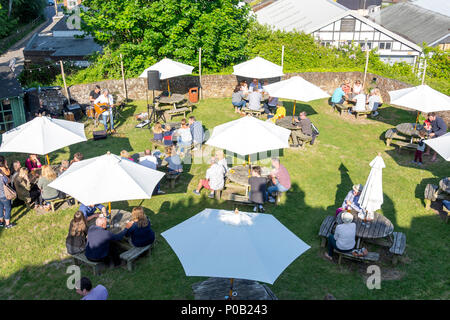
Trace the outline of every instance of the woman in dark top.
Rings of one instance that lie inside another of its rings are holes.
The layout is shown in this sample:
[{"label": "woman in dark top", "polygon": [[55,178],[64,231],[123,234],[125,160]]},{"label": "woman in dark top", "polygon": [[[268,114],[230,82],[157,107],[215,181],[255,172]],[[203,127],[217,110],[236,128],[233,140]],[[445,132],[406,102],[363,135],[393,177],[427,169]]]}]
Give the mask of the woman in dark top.
[{"label": "woman in dark top", "polygon": [[66,244],[67,252],[72,255],[80,253],[85,251],[86,243],[87,228],[87,224],[86,219],[81,211],[77,211],[74,215],[73,219],[70,223],[69,231],[68,235],[66,239]]},{"label": "woman in dark top", "polygon": [[248,183],[250,186],[250,193],[249,198],[251,202],[255,203],[254,212],[258,211],[260,212],[264,212],[263,204],[265,200],[266,191],[267,179],[261,176],[261,169],[258,165],[252,168],[252,176],[249,178]]},{"label": "woman in dark top", "polygon": [[155,236],[148,218],[144,213],[143,208],[139,206],[132,209],[132,220],[127,224],[128,231],[126,236],[130,237],[131,244],[137,247],[144,247],[153,243],[155,239]]}]

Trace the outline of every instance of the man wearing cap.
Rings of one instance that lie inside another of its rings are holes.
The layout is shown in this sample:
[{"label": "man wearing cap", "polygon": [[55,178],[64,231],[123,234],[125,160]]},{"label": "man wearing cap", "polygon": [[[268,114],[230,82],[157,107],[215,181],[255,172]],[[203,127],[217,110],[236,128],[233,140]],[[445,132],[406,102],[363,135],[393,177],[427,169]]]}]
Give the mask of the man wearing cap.
[{"label": "man wearing cap", "polygon": [[353,185],[353,187],[351,191],[349,191],[343,202],[341,208],[337,209],[336,215],[340,212],[346,210],[344,209],[350,208],[359,213],[362,211],[362,210],[358,202],[361,193],[363,188],[362,184],[355,184],[357,185]]},{"label": "man wearing cap", "polygon": [[330,235],[328,238],[328,252],[325,253],[325,257],[331,261],[334,249],[335,249],[341,252],[347,253],[352,251],[356,243],[355,239],[356,235],[356,224],[352,222],[353,220],[353,216],[351,213],[344,211],[341,216],[343,223],[337,225],[335,229],[335,233]]}]

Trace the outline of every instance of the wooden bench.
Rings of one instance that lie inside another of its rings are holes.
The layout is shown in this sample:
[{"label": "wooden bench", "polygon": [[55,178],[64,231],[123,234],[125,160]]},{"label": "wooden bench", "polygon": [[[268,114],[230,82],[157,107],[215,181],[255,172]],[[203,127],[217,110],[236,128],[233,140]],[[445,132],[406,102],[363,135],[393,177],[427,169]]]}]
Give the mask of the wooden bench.
[{"label": "wooden bench", "polygon": [[63,199],[56,198],[58,199],[48,200],[44,200],[44,202],[46,202],[50,203],[52,212],[55,212],[55,205],[61,203],[66,202],[66,201],[74,199],[75,201],[75,205],[78,206],[78,201],[72,197],[67,197]]},{"label": "wooden bench", "polygon": [[358,257],[353,255],[351,252],[347,253],[344,253],[337,250],[334,250],[335,253],[338,254],[338,264],[341,264],[342,258],[348,259],[351,260],[359,261],[367,263],[372,262],[377,262],[379,259],[379,253],[375,252],[370,252],[365,256]]},{"label": "wooden bench", "polygon": [[372,111],[368,111],[368,110],[366,111],[353,111],[352,114],[354,114],[356,119],[357,119],[362,116],[362,117],[366,117],[365,118],[372,113]]},{"label": "wooden bench", "polygon": [[417,144],[407,142],[399,140],[394,140],[389,144],[393,144],[397,146],[397,150],[399,154],[402,149],[418,150],[417,149]]},{"label": "wooden bench", "polygon": [[336,220],[336,217],[334,216],[327,216],[323,221],[320,228],[318,236],[322,237],[321,242],[321,247],[325,247],[328,236],[332,233],[332,230]]},{"label": "wooden bench", "polygon": [[174,189],[176,184],[176,181],[180,178],[181,174],[182,173],[167,173],[165,177],[170,183],[171,188]]},{"label": "wooden bench", "polygon": [[164,112],[164,117],[168,120],[166,121],[171,121],[172,117],[183,114],[184,119],[186,116],[186,112],[190,112],[191,108],[185,107],[181,107],[183,108],[171,109]]},{"label": "wooden bench", "polygon": [[232,193],[228,195],[228,199],[226,200],[232,201],[236,203],[242,204],[245,205],[254,205],[254,203],[249,200],[248,196],[241,195]]},{"label": "wooden bench", "polygon": [[120,254],[120,258],[125,261],[127,262],[127,269],[130,271],[134,270],[133,269],[133,264],[136,259],[143,254],[147,252],[151,251],[152,245],[147,245],[149,246],[141,247],[133,247],[130,249]]},{"label": "wooden bench", "polygon": [[395,265],[398,261],[398,256],[404,255],[403,254],[406,248],[406,236],[404,233],[400,232],[393,232],[393,238],[394,236],[393,244],[389,250],[393,255],[392,263]]},{"label": "wooden bench", "polygon": [[334,110],[336,110],[342,117],[342,113],[347,111],[348,110],[350,106],[348,105],[338,104],[334,104],[333,106]]},{"label": "wooden bench", "polygon": [[219,189],[221,190],[214,190],[214,193],[215,199],[219,201],[221,198],[222,193],[223,189]]},{"label": "wooden bench", "polygon": [[264,110],[262,109],[258,110],[254,110],[247,108],[242,108],[241,110],[247,115],[251,114],[249,115],[256,117],[260,117],[264,112]]},{"label": "wooden bench", "polygon": [[84,252],[74,255],[72,255],[73,260],[75,265],[79,265],[82,263],[84,263],[92,267],[94,275],[99,275],[100,273],[100,265],[104,265],[103,264],[102,262],[94,262],[87,259]]},{"label": "wooden bench", "polygon": [[424,200],[426,207],[425,205],[426,210],[429,210],[431,206],[431,202],[439,199],[444,200],[449,200],[450,202],[450,195],[445,192],[441,192],[440,188],[436,185],[432,184],[428,184],[425,189],[424,194]]}]

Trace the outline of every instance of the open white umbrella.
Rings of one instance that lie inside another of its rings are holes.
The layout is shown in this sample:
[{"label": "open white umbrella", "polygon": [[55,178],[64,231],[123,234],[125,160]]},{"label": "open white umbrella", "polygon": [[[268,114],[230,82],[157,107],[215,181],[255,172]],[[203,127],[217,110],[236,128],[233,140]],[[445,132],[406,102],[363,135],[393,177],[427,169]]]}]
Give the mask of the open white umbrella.
[{"label": "open white umbrella", "polygon": [[365,210],[370,215],[374,213],[375,211],[380,209],[383,202],[382,174],[382,169],[386,167],[384,161],[380,155],[377,155],[370,163],[371,169],[370,173],[359,198],[358,202],[361,208]]},{"label": "open white umbrella", "polygon": [[282,67],[260,57],[257,57],[252,59],[234,66],[233,69],[233,75],[241,76],[244,77],[249,78],[264,79],[269,78],[280,77],[284,75],[283,70],[282,72]]},{"label": "open white umbrella", "polygon": [[327,98],[331,96],[319,87],[311,83],[299,76],[295,76],[285,80],[283,80],[263,87],[268,92],[270,96],[275,97],[287,99],[294,100],[294,104],[293,115],[295,115],[295,105],[297,100],[306,102],[318,99]]},{"label": "open white umbrella", "polygon": [[244,156],[270,150],[275,150],[289,147],[288,141],[290,134],[290,130],[283,128],[272,123],[263,121],[250,116],[246,116],[236,120],[214,127],[212,134],[206,144],[233,152]]},{"label": "open white umbrella", "polygon": [[70,195],[85,205],[91,205],[100,203],[129,200],[144,199],[149,199],[158,183],[164,175],[164,173],[146,167],[108,152],[106,155],[100,156],[74,163],[59,177],[49,184],[49,186]]},{"label": "open white umbrella", "polygon": [[442,156],[446,161],[450,161],[450,133],[448,133],[444,135],[436,138],[425,140],[425,143]]},{"label": "open white umbrella", "polygon": [[187,276],[201,276],[245,279],[264,282],[273,284],[283,270],[310,247],[278,221],[273,215],[242,212],[237,213],[230,211],[214,209],[206,209],[201,212],[161,234],[172,248],[178,257]]},{"label": "open white umbrella", "polygon": [[419,85],[419,86],[392,91],[389,91],[390,99],[390,103],[394,105],[398,105],[421,112],[426,113],[442,111],[446,111],[450,110],[450,97],[438,91],[433,89],[427,85]]},{"label": "open white umbrella", "polygon": [[0,152],[14,152],[35,154],[42,155],[46,155],[51,152],[58,149],[87,140],[85,135],[84,124],[76,122],[50,118],[45,116],[36,118],[2,134],[2,143],[0,147]]},{"label": "open white umbrella", "polygon": [[160,79],[163,80],[167,79],[168,90],[170,95],[170,87],[168,78],[171,78],[189,74],[191,74],[194,67],[192,66],[175,61],[168,58],[164,58],[164,59],[151,66],[143,71],[139,77],[142,78],[147,78],[147,72],[150,70],[154,70],[159,71]]}]

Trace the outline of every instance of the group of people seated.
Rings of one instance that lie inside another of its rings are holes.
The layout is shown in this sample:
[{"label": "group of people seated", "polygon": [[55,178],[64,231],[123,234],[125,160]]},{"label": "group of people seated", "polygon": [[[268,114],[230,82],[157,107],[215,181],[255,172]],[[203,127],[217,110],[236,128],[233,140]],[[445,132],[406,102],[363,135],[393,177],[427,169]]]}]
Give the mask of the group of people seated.
[{"label": "group of people seated", "polygon": [[[245,108],[256,111],[264,111],[268,115],[273,116],[277,108],[278,102],[278,97],[271,97],[268,92],[263,88],[269,84],[267,80],[264,80],[264,87],[260,83],[257,79],[253,79],[249,86],[245,80],[238,84],[233,91],[232,96],[232,105],[235,106],[235,112],[243,115],[245,114],[242,109]],[[269,96],[262,106],[262,104],[264,95]]]},{"label": "group of people seated", "polygon": [[153,142],[157,142],[169,147],[173,145],[174,137],[176,140],[176,147],[177,153],[183,157],[186,152],[186,148],[193,146],[193,151],[200,149],[204,139],[204,131],[201,122],[197,121],[195,117],[191,116],[187,121],[184,117],[181,121],[181,125],[179,129],[172,128],[171,124],[162,124],[158,122],[154,125],[152,129],[154,136],[152,140]]},{"label": "group of people seated", "polygon": [[334,91],[330,100],[332,105],[339,104],[343,104],[345,101],[353,103],[354,105],[348,109],[349,114],[356,112],[360,112],[371,111],[373,116],[377,116],[379,114],[377,110],[383,103],[383,101],[379,87],[371,89],[368,95],[365,94],[360,80],[356,80],[352,86],[350,86],[350,81],[346,80]]},{"label": "group of people seated", "polygon": [[108,218],[106,208],[101,204],[86,206],[82,204],[70,223],[66,243],[67,252],[72,255],[78,254],[84,252],[87,259],[94,262],[103,262],[108,266],[111,262],[116,266],[121,265],[119,249],[115,241],[119,241],[127,237],[129,244],[135,247],[144,247],[153,243],[155,239],[155,235],[148,217],[146,216],[142,207],[135,207],[132,211],[132,217],[121,232],[115,234],[108,229]]},{"label": "group of people seated", "polygon": [[[23,166],[19,160],[14,160],[10,169],[4,156],[0,156],[0,173],[2,176],[2,182],[7,185],[15,191],[18,199],[23,202],[28,206],[32,206],[36,209],[50,210],[50,204],[47,202],[58,198],[62,199],[67,198],[65,194],[53,188],[49,187],[49,184],[65,171],[68,169],[71,164],[82,160],[84,156],[80,153],[76,153],[71,161],[63,160],[56,171],[51,165],[43,165],[37,154],[30,154]],[[0,205],[4,209],[0,208],[0,224],[4,224],[8,228],[13,226],[10,222],[11,208],[12,204],[10,200],[5,199],[4,188],[0,188]]]}]

